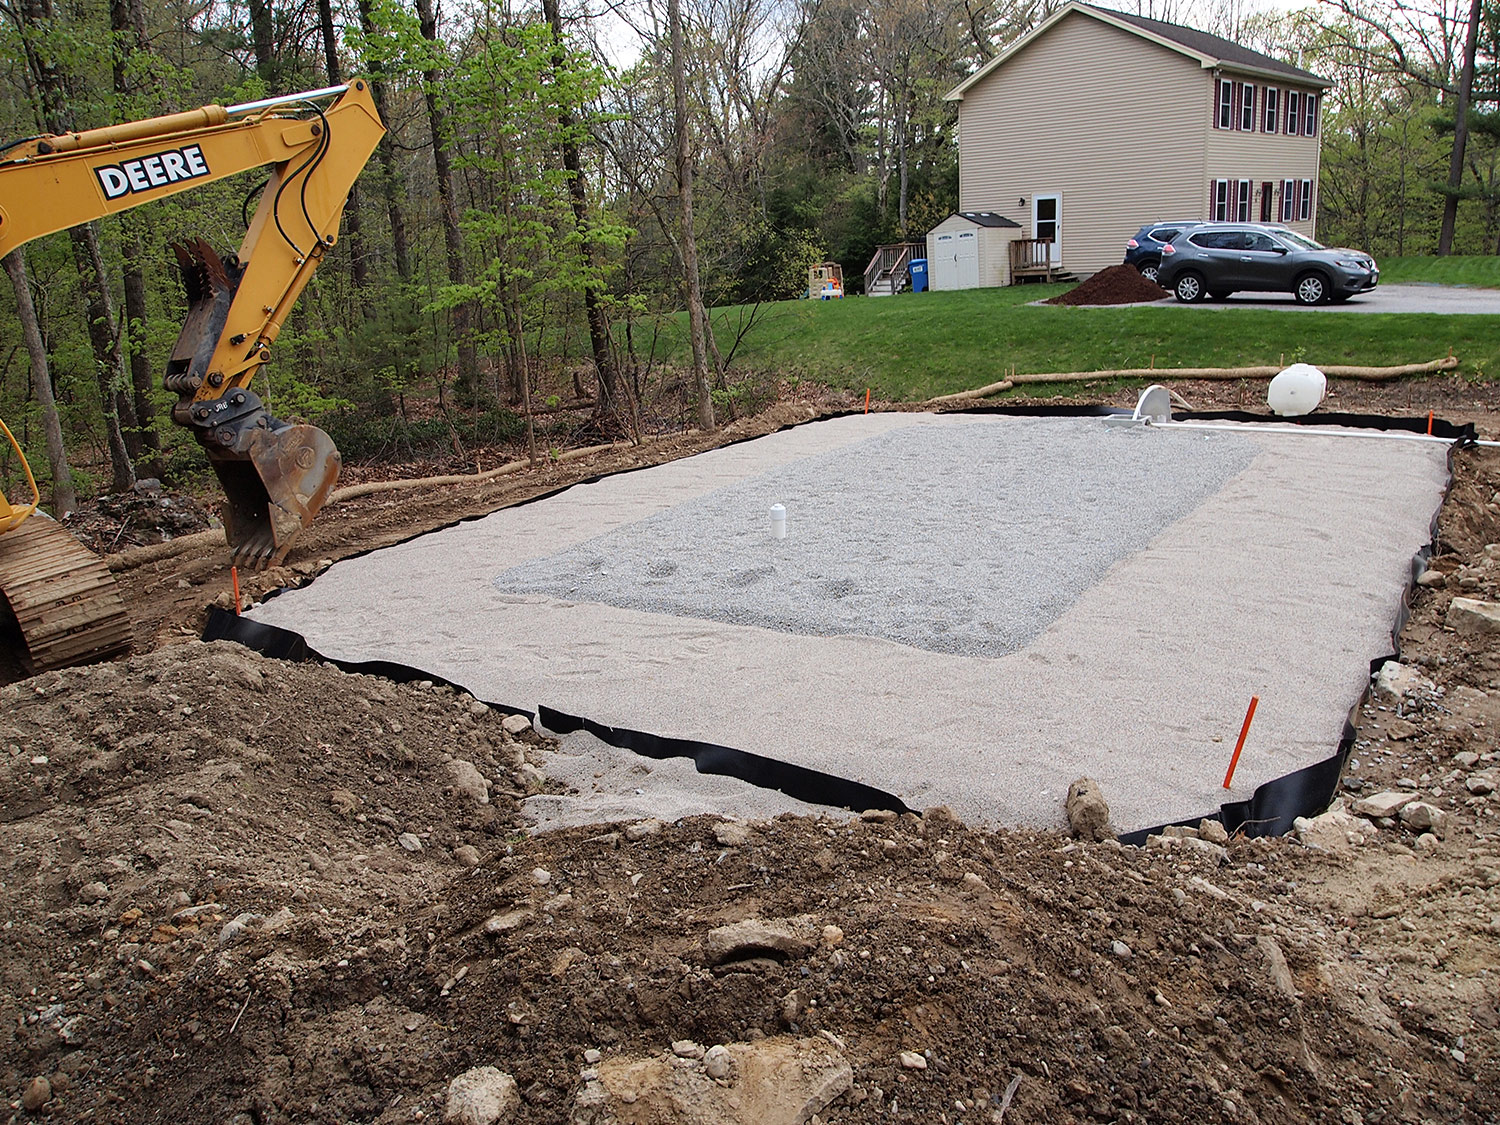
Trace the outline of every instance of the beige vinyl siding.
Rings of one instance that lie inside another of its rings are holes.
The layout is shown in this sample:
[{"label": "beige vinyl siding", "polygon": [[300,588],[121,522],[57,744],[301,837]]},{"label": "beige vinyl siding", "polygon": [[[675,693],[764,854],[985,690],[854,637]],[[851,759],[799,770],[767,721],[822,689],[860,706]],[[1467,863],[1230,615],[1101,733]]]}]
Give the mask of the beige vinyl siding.
[{"label": "beige vinyl siding", "polygon": [[1205,134],[1212,130],[1213,77],[1195,60],[1085,15],[1068,15],[967,92],[960,103],[960,211],[992,210],[1020,222],[1023,237],[1031,237],[1031,200],[1037,194],[1061,194],[1061,266],[1078,273],[1090,273],[1123,260],[1126,240],[1145,222],[1160,218],[1191,218],[1204,216],[1208,189]]},{"label": "beige vinyl siding", "polygon": [[[1259,131],[1264,118],[1264,81],[1257,81],[1257,132],[1208,129],[1205,181],[1213,179],[1251,179],[1255,184],[1256,200],[1251,219],[1258,222],[1260,185],[1265,182],[1274,183],[1275,199],[1271,221],[1281,223],[1280,205],[1282,180],[1310,180],[1314,186],[1314,209],[1317,203],[1316,195],[1319,171],[1323,112],[1319,108],[1317,136],[1270,134]],[[1280,131],[1285,128],[1287,90],[1298,90],[1300,100],[1312,91],[1292,84],[1279,84],[1278,113]],[[1295,219],[1286,225],[1309,235],[1315,235],[1316,209],[1308,222]],[[1205,182],[1204,205],[1208,202],[1208,188]]]}]

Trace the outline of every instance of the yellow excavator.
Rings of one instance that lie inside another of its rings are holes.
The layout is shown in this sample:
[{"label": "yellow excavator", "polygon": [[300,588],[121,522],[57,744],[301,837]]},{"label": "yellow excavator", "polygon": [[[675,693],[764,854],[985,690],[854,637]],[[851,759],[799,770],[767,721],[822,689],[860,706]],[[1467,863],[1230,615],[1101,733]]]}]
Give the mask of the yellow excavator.
[{"label": "yellow excavator", "polygon": [[[344,85],[230,106],[209,105],[196,110],[74,133],[37,137],[0,147],[0,255],[41,236],[263,166],[271,168],[238,253],[221,256],[200,238],[174,247],[187,292],[189,311],[164,375],[164,386],[178,396],[171,420],[191,430],[204,448],[225,492],[223,520],[233,563],[253,570],[279,564],[332,492],[341,458],[328,435],[314,426],[288,423],[274,417],[250,387],[293,305],[334,243],[347,196],[384,132],[367,83],[357,80]],[[34,500],[16,507],[0,496],[0,587],[24,646],[19,660],[26,673],[108,658],[129,648],[130,625],[108,567],[37,510],[39,498],[29,467],[24,468]]]}]

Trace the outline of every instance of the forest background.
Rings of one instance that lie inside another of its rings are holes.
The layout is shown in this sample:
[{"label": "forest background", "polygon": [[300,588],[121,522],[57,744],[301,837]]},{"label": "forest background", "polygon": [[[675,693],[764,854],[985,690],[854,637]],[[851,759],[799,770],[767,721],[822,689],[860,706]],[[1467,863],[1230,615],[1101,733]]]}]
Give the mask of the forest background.
[{"label": "forest background", "polygon": [[[853,290],[876,245],[918,239],[957,207],[956,110],[943,93],[1050,14],[1061,0],[582,0],[540,0],[540,6],[486,0],[138,0],[0,0],[0,137],[9,140],[154,116],[208,103],[232,104],[369,77],[388,133],[350,198],[340,244],[302,297],[256,387],[276,413],[325,427],[350,461],[443,451],[464,462],[477,446],[558,442],[634,436],[644,424],[716,424],[745,406],[750,384],[732,375],[736,337],[756,330],[756,306],[801,295],[811,263],[839,261]],[[1327,77],[1319,215],[1319,237],[1385,255],[1500,253],[1500,0],[1327,0],[1296,11],[1251,11],[1232,0],[1191,8],[1165,0],[1120,6],[1220,34]],[[179,481],[205,468],[197,446],[168,422],[160,377],[186,310],[170,244],[201,236],[225,253],[240,244],[245,201],[261,177],[220,182],[28,245],[4,259],[10,284],[0,288],[0,408],[62,512],[76,493],[125,490],[144,475]],[[45,451],[52,403],[65,462]],[[17,480],[18,460],[6,454],[5,483]]]}]

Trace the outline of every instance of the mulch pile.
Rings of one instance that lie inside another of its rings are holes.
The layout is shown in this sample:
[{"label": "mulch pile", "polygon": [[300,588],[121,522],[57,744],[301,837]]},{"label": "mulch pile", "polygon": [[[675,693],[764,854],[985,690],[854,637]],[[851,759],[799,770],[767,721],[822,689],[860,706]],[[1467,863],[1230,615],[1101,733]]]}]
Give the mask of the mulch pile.
[{"label": "mulch pile", "polygon": [[1044,303],[1055,305],[1079,306],[1088,305],[1119,305],[1159,300],[1169,296],[1168,292],[1156,284],[1143,278],[1134,267],[1122,264],[1107,268],[1095,274],[1073,289]]}]

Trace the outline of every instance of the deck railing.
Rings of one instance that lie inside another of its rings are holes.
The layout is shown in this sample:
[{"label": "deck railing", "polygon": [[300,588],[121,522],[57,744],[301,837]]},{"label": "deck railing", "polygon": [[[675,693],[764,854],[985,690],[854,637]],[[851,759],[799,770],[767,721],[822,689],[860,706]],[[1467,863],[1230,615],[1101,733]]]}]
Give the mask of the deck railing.
[{"label": "deck railing", "polygon": [[1052,260],[1052,239],[1015,239],[1009,243],[1011,273],[1012,279],[1031,276],[1042,276],[1050,280],[1054,272],[1059,268]]},{"label": "deck railing", "polygon": [[907,242],[878,246],[864,273],[864,291],[868,296],[878,284],[899,275],[902,279],[900,285],[892,287],[892,292],[905,285],[910,259],[924,257],[926,250],[925,243]]}]

